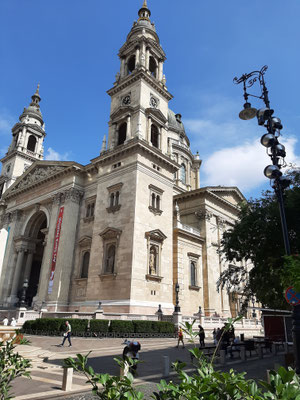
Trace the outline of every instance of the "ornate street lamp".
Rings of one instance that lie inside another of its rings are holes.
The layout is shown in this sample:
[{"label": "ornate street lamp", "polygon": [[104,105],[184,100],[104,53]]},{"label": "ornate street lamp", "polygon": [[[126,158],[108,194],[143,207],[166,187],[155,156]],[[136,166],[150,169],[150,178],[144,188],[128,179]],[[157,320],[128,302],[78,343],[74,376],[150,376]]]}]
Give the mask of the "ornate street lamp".
[{"label": "ornate street lamp", "polygon": [[179,304],[179,292],[180,288],[178,282],[176,282],[175,289],[176,301],[174,311],[176,312],[180,312],[181,310]]},{"label": "ornate street lamp", "polygon": [[[291,255],[288,232],[285,214],[283,196],[283,192],[290,184],[290,180],[281,173],[281,168],[287,166],[284,159],[286,155],[285,148],[278,140],[280,136],[280,132],[283,127],[281,121],[278,117],[273,116],[274,110],[270,108],[270,103],[267,89],[264,78],[265,73],[268,67],[264,66],[258,71],[254,71],[247,74],[243,74],[240,78],[235,77],[233,81],[237,84],[243,83],[244,98],[246,102],[244,105],[244,109],[240,112],[239,117],[244,120],[248,120],[257,117],[258,125],[265,127],[268,131],[261,137],[261,143],[265,148],[273,163],[264,169],[264,175],[271,180],[273,188],[277,197],[279,207],[281,222],[285,251],[287,255]],[[300,305],[293,307],[292,319],[293,321],[293,335],[294,349],[296,364],[296,372],[300,374]],[[254,109],[248,101],[249,96],[263,100],[265,107],[258,110]],[[247,92],[247,89],[253,86],[255,82],[259,83],[261,91],[261,95],[257,96]]]},{"label": "ornate street lamp", "polygon": [[256,319],[257,315],[255,311],[255,300],[252,296],[252,304],[253,308],[252,313],[252,318],[255,319]]}]

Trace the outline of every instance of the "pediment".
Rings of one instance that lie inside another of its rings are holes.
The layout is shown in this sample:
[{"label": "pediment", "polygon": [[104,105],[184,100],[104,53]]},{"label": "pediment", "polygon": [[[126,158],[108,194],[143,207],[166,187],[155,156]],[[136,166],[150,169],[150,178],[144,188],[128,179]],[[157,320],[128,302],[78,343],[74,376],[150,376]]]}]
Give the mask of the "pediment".
[{"label": "pediment", "polygon": [[218,197],[222,200],[226,201],[235,206],[238,206],[241,202],[246,201],[245,197],[243,195],[237,187],[225,187],[219,186],[221,187],[211,187],[207,188],[208,192],[209,192]]},{"label": "pediment", "polygon": [[83,236],[78,242],[78,244],[82,247],[86,246],[90,246],[92,242],[92,237],[88,236]]},{"label": "pediment", "polygon": [[120,229],[109,227],[108,227],[105,229],[99,234],[102,238],[106,240],[109,239],[118,239],[122,232]]},{"label": "pediment", "polygon": [[167,237],[161,230],[157,229],[155,230],[149,231],[145,233],[145,235],[146,237],[152,239],[150,240],[160,241],[160,242],[164,241]]},{"label": "pediment", "polygon": [[70,162],[59,162],[61,161],[53,162],[48,162],[40,161],[35,163],[28,168],[25,173],[20,176],[16,181],[7,191],[4,195],[9,195],[14,194],[20,191],[26,190],[31,187],[53,178],[56,175],[70,168],[74,163]]},{"label": "pediment", "polygon": [[122,106],[119,108],[111,114],[111,120],[119,119],[121,117],[126,117],[127,115],[132,113],[134,109],[130,106]]},{"label": "pediment", "polygon": [[164,115],[159,109],[153,108],[147,108],[145,111],[146,115],[154,117],[164,124],[167,122],[167,118]]}]

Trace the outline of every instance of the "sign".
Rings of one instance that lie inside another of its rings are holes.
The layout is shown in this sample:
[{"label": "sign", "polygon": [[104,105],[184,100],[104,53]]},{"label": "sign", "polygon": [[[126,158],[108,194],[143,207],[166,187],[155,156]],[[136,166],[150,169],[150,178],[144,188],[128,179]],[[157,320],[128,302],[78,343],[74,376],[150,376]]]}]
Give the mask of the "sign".
[{"label": "sign", "polygon": [[51,294],[53,289],[54,277],[55,272],[57,255],[59,243],[61,229],[62,221],[63,217],[64,207],[61,207],[59,213],[57,222],[56,227],[54,241],[53,252],[52,257],[52,261],[50,275],[48,289],[48,294]]},{"label": "sign", "polygon": [[289,287],[286,291],[285,296],[287,302],[292,305],[295,306],[299,304],[300,304],[300,293],[296,293],[293,287]]}]

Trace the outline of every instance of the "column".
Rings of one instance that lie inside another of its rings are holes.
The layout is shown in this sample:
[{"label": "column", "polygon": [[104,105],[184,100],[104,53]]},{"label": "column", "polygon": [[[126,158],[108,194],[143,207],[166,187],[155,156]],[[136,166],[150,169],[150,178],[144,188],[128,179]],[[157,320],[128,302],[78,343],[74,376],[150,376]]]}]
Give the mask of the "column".
[{"label": "column", "polygon": [[151,142],[151,126],[152,124],[151,117],[148,117],[148,128],[147,137],[148,135],[147,139],[150,144]]},{"label": "column", "polygon": [[127,117],[127,122],[126,137],[126,141],[127,141],[131,139],[131,117],[129,114]]},{"label": "column", "polygon": [[159,130],[159,136],[158,141],[159,149],[162,150],[162,128],[160,125]]},{"label": "column", "polygon": [[187,185],[191,186],[189,185],[191,185],[191,172],[190,163],[188,160],[187,165],[187,172],[186,170],[187,176]]},{"label": "column", "polygon": [[10,297],[15,299],[17,296],[18,289],[19,285],[19,281],[22,267],[24,259],[24,249],[20,248],[18,251],[17,261],[14,274],[12,287],[11,290]]},{"label": "column", "polygon": [[162,60],[159,60],[158,67],[158,79],[161,83],[162,80],[163,74],[163,64]]},{"label": "column", "polygon": [[149,70],[149,65],[150,53],[149,48],[146,48],[146,69]]},{"label": "column", "polygon": [[159,72],[158,65],[156,65],[155,70],[155,75],[156,79],[159,79]]},{"label": "column", "polygon": [[138,47],[136,47],[136,53],[135,64],[135,68],[138,68],[140,65],[140,48]]},{"label": "column", "polygon": [[33,257],[33,253],[31,250],[29,253],[28,251],[26,263],[24,276],[24,280],[27,279],[29,281],[31,270]]},{"label": "column", "polygon": [[117,123],[113,123],[113,129],[111,143],[111,148],[114,148],[117,142],[117,130],[118,126]]},{"label": "column", "polygon": [[140,61],[142,66],[145,67],[146,58],[144,57],[146,57],[145,54],[146,52],[145,43],[143,40],[142,45],[141,54]]},{"label": "column", "polygon": [[121,66],[120,71],[121,77],[124,77],[125,75],[125,59],[123,56],[121,59]]}]

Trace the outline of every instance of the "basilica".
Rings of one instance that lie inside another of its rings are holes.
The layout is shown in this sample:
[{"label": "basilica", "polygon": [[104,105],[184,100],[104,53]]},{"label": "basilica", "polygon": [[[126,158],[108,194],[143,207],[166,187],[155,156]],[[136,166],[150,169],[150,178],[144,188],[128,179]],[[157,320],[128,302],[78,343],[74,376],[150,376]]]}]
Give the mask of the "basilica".
[{"label": "basilica", "polygon": [[107,92],[111,99],[108,133],[98,154],[91,154],[90,164],[82,165],[74,161],[43,161],[43,148],[46,132],[40,105],[41,100],[39,86],[13,128],[11,144],[2,160],[2,170],[0,178],[0,266],[1,270],[0,289],[0,306],[15,308],[24,294],[28,307],[43,307],[50,311],[93,312],[101,301],[104,312],[146,315],[153,315],[160,305],[163,314],[173,314],[177,296],[183,315],[193,315],[201,309],[204,315],[232,316],[239,312],[235,294],[217,290],[216,283],[226,263],[218,252],[223,232],[233,226],[238,217],[239,203],[245,200],[237,187],[200,187],[200,156],[191,152],[190,143],[179,112],[174,112],[168,107],[173,97],[167,88],[164,70],[165,55],[145,0],[124,44],[119,51],[120,68],[113,85]]}]

